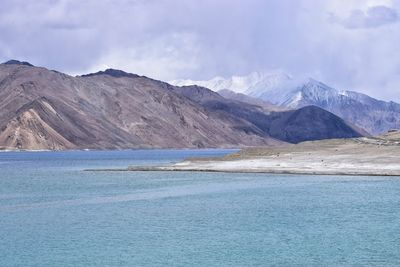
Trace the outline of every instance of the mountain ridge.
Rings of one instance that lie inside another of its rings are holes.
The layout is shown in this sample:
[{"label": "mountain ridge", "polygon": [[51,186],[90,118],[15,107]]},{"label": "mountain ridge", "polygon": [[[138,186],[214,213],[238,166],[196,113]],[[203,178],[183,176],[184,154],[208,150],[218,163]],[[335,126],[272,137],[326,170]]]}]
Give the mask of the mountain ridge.
[{"label": "mountain ridge", "polygon": [[[232,78],[224,79],[229,82],[220,82],[220,84],[226,84],[232,86],[229,88],[223,88],[239,93],[244,93],[251,97],[267,101],[279,107],[295,109],[310,105],[314,105],[320,107],[329,111],[373,135],[378,135],[386,132],[391,129],[400,129],[400,104],[393,101],[384,101],[373,98],[365,94],[353,91],[342,90],[338,90],[312,78],[304,79],[295,79],[288,75],[278,73],[279,79],[274,76],[267,74],[257,76],[253,73],[247,76],[240,76],[242,81],[250,80],[249,84],[242,84],[238,87],[231,83]],[[208,81],[199,81],[199,83],[206,87],[216,91],[221,90],[221,86],[215,86],[212,79]],[[195,83],[197,81],[185,80],[179,80],[179,85]],[[268,81],[271,77],[272,81]]]},{"label": "mountain ridge", "polygon": [[[299,139],[293,140],[284,136],[280,139],[271,135],[266,126],[268,119],[264,122],[253,120],[247,114],[256,114],[261,118],[266,119],[268,114],[258,106],[226,99],[208,89],[195,86],[187,87],[190,92],[198,92],[194,95],[186,94],[182,89],[164,82],[118,70],[107,70],[90,75],[73,77],[62,73],[24,64],[0,64],[0,148],[5,149],[116,149],[139,148],[192,148],[215,147],[239,147],[276,145],[290,141],[308,140],[314,133],[318,133],[318,138],[331,138],[326,130],[320,131],[310,128],[308,132],[303,132]],[[335,116],[328,121],[317,120],[324,125],[331,125],[337,123],[345,127],[346,123]],[[335,137],[348,137],[349,132],[337,131]],[[350,136],[360,136],[358,130],[351,130]],[[229,105],[230,110],[224,110],[215,106]],[[214,106],[209,105],[217,98]],[[285,122],[280,127],[285,127]]]},{"label": "mountain ridge", "polygon": [[[135,78],[125,77],[116,78],[109,75],[100,75],[85,77],[73,77],[42,68],[23,65],[15,65],[0,64],[0,125],[1,133],[0,146],[7,149],[13,148],[24,149],[115,149],[136,148],[237,147],[274,144],[279,142],[265,135],[254,126],[243,120],[231,117],[225,118],[209,112],[199,105],[172,91],[165,83],[142,77]],[[247,133],[242,130],[242,127],[254,129]],[[56,112],[50,112],[52,108]],[[57,137],[61,135],[64,139]]]},{"label": "mountain ridge", "polygon": [[344,120],[329,112],[321,108],[314,106],[307,106],[295,110],[275,111],[270,110],[266,112],[263,107],[255,104],[229,99],[223,97],[217,93],[209,89],[196,86],[184,86],[176,89],[182,92],[182,94],[205,107],[218,112],[227,112],[250,122],[270,136],[276,139],[292,143],[296,143],[313,140],[317,140],[329,138],[350,138],[363,136],[368,134],[358,128],[347,124]]}]

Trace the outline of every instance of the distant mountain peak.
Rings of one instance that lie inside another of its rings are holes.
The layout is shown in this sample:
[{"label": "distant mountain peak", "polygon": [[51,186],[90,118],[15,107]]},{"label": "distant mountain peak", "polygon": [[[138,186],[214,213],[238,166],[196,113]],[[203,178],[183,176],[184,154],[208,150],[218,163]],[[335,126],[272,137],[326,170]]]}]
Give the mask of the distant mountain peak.
[{"label": "distant mountain peak", "polygon": [[274,88],[279,85],[283,83],[289,83],[292,79],[291,75],[286,73],[281,70],[273,70],[269,71],[263,70],[253,72],[248,75],[242,76],[236,75],[229,78],[224,78],[220,76],[217,76],[207,81],[183,80],[176,80],[170,81],[171,84],[179,86],[190,85],[199,85],[210,89],[214,91],[220,91],[218,90],[228,89],[237,93],[242,93],[249,94],[249,91],[254,91],[260,89],[264,90],[266,88]]},{"label": "distant mountain peak", "polygon": [[80,76],[83,77],[88,77],[102,75],[107,75],[118,78],[125,77],[131,78],[135,78],[142,77],[136,74],[126,72],[121,70],[109,68],[104,71],[100,71],[95,73],[91,73],[83,75]]},{"label": "distant mountain peak", "polygon": [[229,78],[216,77],[207,81],[176,80],[171,83],[177,85],[197,84],[211,89],[217,91],[224,89],[228,89],[237,93],[242,93],[252,97],[269,102],[277,106],[292,109],[296,109],[310,105],[318,106],[331,112],[361,128],[365,129],[372,134],[381,134],[392,128],[400,128],[400,104],[393,102],[386,102],[371,97],[365,94],[352,91],[336,89],[324,83],[309,77],[293,77],[279,70],[277,71],[263,71],[253,72],[246,76],[233,76]]},{"label": "distant mountain peak", "polygon": [[21,65],[33,67],[35,65],[30,64],[29,62],[16,60],[12,59],[12,60],[7,61],[2,64],[9,65]]}]

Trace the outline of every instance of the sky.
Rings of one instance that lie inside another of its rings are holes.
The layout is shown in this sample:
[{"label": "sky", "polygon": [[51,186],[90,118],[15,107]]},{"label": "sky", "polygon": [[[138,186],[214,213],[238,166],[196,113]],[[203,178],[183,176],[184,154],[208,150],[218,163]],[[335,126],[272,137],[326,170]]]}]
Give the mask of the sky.
[{"label": "sky", "polygon": [[400,102],[400,0],[85,0],[2,0],[0,11],[0,61],[15,59],[21,60],[74,75],[115,68],[163,80],[183,79],[204,80],[219,76],[244,75],[254,71],[282,70],[293,76],[305,76],[314,78],[338,89],[360,91],[381,99]]}]

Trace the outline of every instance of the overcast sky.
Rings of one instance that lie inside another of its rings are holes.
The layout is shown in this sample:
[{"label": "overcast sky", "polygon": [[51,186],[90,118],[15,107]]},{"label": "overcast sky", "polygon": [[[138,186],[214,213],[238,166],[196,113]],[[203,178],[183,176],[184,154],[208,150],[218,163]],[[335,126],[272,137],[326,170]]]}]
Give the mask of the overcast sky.
[{"label": "overcast sky", "polygon": [[96,71],[110,67],[165,80],[181,78],[200,79],[209,79],[215,76],[243,75],[253,71],[279,69],[295,76],[310,76],[339,89],[349,89],[364,92],[378,98],[400,101],[400,0],[112,0],[59,0],[2,0],[0,10],[0,60],[16,59],[29,61],[33,64],[73,74],[79,74]]}]

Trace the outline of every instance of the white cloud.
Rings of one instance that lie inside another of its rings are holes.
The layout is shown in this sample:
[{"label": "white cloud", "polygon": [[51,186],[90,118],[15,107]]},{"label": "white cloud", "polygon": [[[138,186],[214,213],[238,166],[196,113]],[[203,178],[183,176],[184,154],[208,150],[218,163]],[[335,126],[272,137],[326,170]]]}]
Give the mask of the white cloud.
[{"label": "white cloud", "polygon": [[385,6],[371,6],[365,11],[358,9],[352,10],[350,15],[344,18],[340,18],[334,15],[332,16],[331,20],[342,25],[347,28],[352,29],[369,28],[373,28],[383,26],[389,24],[395,23],[399,21],[399,16],[396,10]]},{"label": "white cloud", "polygon": [[[3,0],[0,12],[0,61],[12,58],[29,61],[34,64],[69,73],[78,74],[97,71],[106,67],[111,67],[164,80],[187,78],[199,80],[206,79],[219,75],[224,76],[246,74],[256,70],[281,68],[296,76],[312,76],[336,87],[367,92],[379,98],[400,100],[400,53],[398,47],[400,40],[400,27],[395,23],[399,7],[399,0],[333,0],[326,1],[304,0],[245,0],[129,0],[111,1],[45,0],[41,1],[27,0]],[[330,13],[340,24],[329,22]]]},{"label": "white cloud", "polygon": [[95,61],[92,66],[86,72],[94,72],[106,68],[114,68],[121,69],[158,79],[167,80],[171,77],[173,77],[178,73],[192,73],[198,71],[201,48],[197,46],[197,37],[193,34],[181,32],[169,34],[153,39],[151,43],[144,42],[133,47],[129,47],[122,49],[110,50]]}]

